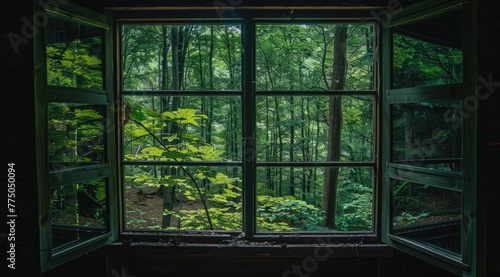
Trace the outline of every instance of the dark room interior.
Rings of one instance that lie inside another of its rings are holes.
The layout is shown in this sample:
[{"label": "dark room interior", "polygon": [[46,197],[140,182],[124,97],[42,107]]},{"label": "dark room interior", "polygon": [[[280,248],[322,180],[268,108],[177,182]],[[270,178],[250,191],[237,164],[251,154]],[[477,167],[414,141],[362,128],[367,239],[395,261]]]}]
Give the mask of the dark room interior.
[{"label": "dark room interior", "polygon": [[433,276],[500,277],[500,243],[492,238],[499,233],[500,193],[500,98],[496,92],[500,87],[500,1],[490,0],[289,0],[184,0],[40,0],[3,2],[1,27],[2,37],[3,126],[0,133],[3,189],[0,228],[1,276],[149,277],[242,276],[284,276],[403,277]]}]

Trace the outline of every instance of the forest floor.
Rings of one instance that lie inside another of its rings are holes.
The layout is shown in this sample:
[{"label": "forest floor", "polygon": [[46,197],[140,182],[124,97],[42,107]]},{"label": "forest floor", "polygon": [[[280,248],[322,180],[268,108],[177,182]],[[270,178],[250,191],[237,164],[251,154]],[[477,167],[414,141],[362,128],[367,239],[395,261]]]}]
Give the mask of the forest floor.
[{"label": "forest floor", "polygon": [[[161,229],[163,218],[163,196],[155,191],[145,191],[135,188],[129,188],[125,190],[126,216],[126,228],[130,230],[157,230]],[[414,224],[421,224],[443,222],[458,220],[462,217],[458,214],[444,214],[442,215],[433,215],[419,218]],[[204,209],[203,204],[199,201],[183,201],[181,209],[192,210]],[[426,204],[428,208],[432,209],[441,206],[443,200],[438,197],[431,199],[427,199]],[[178,227],[178,219],[172,216],[170,226],[174,227]],[[180,202],[178,198],[174,205],[174,210],[178,210]]]},{"label": "forest floor", "polygon": [[[126,210],[126,217],[127,229],[139,229],[141,230],[160,229],[162,225],[163,217],[163,197],[161,194],[154,192],[145,192],[136,188],[130,188],[126,190],[125,195],[127,205]],[[182,209],[191,210],[204,209],[203,204],[199,201],[183,201],[182,205]],[[170,226],[175,227],[178,225],[178,219],[172,216]],[[174,206],[174,210],[178,210],[179,208],[180,201],[175,201]]]}]

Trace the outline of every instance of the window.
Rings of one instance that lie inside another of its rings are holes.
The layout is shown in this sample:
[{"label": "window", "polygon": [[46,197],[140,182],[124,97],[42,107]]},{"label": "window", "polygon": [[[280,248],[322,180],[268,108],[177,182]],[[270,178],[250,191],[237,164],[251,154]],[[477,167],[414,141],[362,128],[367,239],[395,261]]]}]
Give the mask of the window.
[{"label": "window", "polygon": [[40,184],[39,192],[41,229],[40,234],[40,262],[42,271],[52,268],[77,255],[81,250],[104,245],[116,239],[116,207],[115,169],[113,148],[111,142],[115,136],[112,129],[113,114],[108,94],[111,88],[106,79],[109,55],[105,48],[107,25],[103,17],[87,10],[88,18],[83,18],[53,6],[47,6],[47,24],[44,29],[43,37],[35,37],[41,47],[37,49],[36,56],[44,68],[37,76],[38,117],[41,123],[39,127],[38,156],[43,158],[38,160]]},{"label": "window", "polygon": [[[470,217],[475,205],[471,161],[474,155],[466,147],[474,139],[466,135],[472,128],[464,115],[465,97],[471,94],[466,52],[470,46],[461,27],[463,14],[459,4],[432,7],[428,16],[400,16],[384,30],[379,29],[375,18],[364,8],[354,9],[338,20],[328,12],[304,9],[294,12],[296,18],[285,18],[283,13],[272,10],[235,9],[225,16],[201,9],[157,10],[115,9],[109,24],[104,16],[70,4],[63,9],[48,9],[49,17],[42,36],[37,38],[36,62],[45,66],[37,76],[38,164],[42,271],[121,238],[159,239],[179,237],[188,242],[220,243],[239,234],[253,241],[265,241],[274,238],[293,243],[310,243],[324,237],[360,245],[365,242],[383,242],[441,265],[454,272],[469,269],[472,254]],[[378,39],[383,40],[383,54],[379,54]]]},{"label": "window", "polygon": [[471,138],[466,135],[472,123],[464,113],[467,105],[464,101],[471,92],[465,83],[465,63],[464,50],[468,47],[462,27],[463,15],[461,4],[440,6],[427,10],[423,9],[428,16],[403,16],[395,20],[389,28],[391,58],[388,64],[391,71],[386,71],[387,77],[386,118],[385,141],[384,146],[391,150],[383,154],[388,168],[383,182],[387,184],[387,189],[384,195],[388,195],[387,211],[391,214],[387,217],[388,243],[421,257],[439,262],[446,261],[443,267],[457,273],[468,269],[470,264],[470,230],[469,222],[471,190],[473,186],[470,181],[472,152],[465,147],[471,145]]},{"label": "window", "polygon": [[121,89],[120,98],[124,106],[121,148],[125,232],[169,231],[178,232],[244,232],[248,235],[276,232],[287,233],[307,232],[328,234],[358,231],[366,235],[375,233],[376,150],[375,121],[377,93],[374,56],[375,24],[354,22],[300,22],[230,21],[222,23],[207,22],[151,22],[136,19],[130,22],[123,20],[120,26]]}]

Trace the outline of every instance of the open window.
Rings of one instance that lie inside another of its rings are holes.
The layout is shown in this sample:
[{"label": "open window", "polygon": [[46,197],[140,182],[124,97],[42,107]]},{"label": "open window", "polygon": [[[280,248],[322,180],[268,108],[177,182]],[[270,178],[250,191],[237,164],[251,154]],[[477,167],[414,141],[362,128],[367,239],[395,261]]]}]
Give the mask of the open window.
[{"label": "open window", "polygon": [[59,5],[55,3],[47,3],[42,11],[47,21],[40,29],[40,36],[35,37],[37,47],[35,53],[36,60],[40,67],[36,82],[38,133],[37,159],[39,190],[40,271],[44,272],[71,259],[102,246],[116,239],[116,200],[115,175],[114,148],[111,143],[115,137],[111,82],[109,78],[111,51],[106,45],[110,30],[105,16],[80,7],[69,4]]},{"label": "open window", "polygon": [[384,194],[387,198],[384,215],[387,231],[386,241],[397,248],[422,258],[458,274],[471,270],[471,261],[474,226],[471,222],[471,213],[474,209],[474,183],[471,177],[474,139],[468,135],[473,125],[470,95],[475,93],[468,84],[474,83],[467,71],[469,61],[465,55],[469,46],[463,24],[466,5],[459,1],[444,1],[433,3],[422,1],[395,17],[387,26],[386,51],[385,77],[384,132],[384,161],[387,166],[384,175]]},{"label": "open window", "polygon": [[[249,242],[278,242],[315,245],[320,239],[362,247],[366,243],[379,243],[382,239],[390,245],[455,272],[469,271],[473,265],[474,224],[471,215],[475,205],[472,168],[474,153],[468,148],[475,140],[469,133],[473,128],[466,116],[471,114],[467,96],[471,95],[467,37],[462,25],[465,5],[460,1],[441,1],[430,6],[424,0],[394,17],[387,29],[379,30],[370,8],[361,7],[340,16],[345,10],[292,10],[294,17],[287,18],[282,10],[235,9],[226,15],[202,9],[115,9],[109,23],[104,15],[73,5],[47,6],[47,21],[41,36],[36,36],[36,57],[41,69],[36,81],[37,112],[40,254],[41,271],[45,271],[87,252],[116,241],[119,233],[126,242],[133,240],[175,243],[233,243],[239,239]],[[379,54],[379,34],[383,42],[384,55]]]}]

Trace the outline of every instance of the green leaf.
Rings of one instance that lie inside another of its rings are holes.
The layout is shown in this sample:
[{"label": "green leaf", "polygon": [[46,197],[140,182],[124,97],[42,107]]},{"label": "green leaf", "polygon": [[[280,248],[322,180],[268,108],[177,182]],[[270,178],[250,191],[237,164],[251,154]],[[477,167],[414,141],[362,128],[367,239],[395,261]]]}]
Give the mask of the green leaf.
[{"label": "green leaf", "polygon": [[165,151],[157,147],[147,147],[142,150],[142,154],[146,154],[152,156],[158,157],[163,156],[163,154]]},{"label": "green leaf", "polygon": [[132,114],[131,112],[130,118],[131,118],[136,121],[141,122],[145,120],[147,120],[147,118],[142,109],[140,106],[134,106],[132,109]]},{"label": "green leaf", "polygon": [[173,159],[181,159],[191,156],[188,154],[183,153],[176,151],[164,151],[162,154],[162,156]]},{"label": "green leaf", "polygon": [[162,118],[160,114],[160,113],[157,112],[153,110],[147,109],[143,109],[143,112],[147,115],[154,119],[156,119],[161,120]]}]

